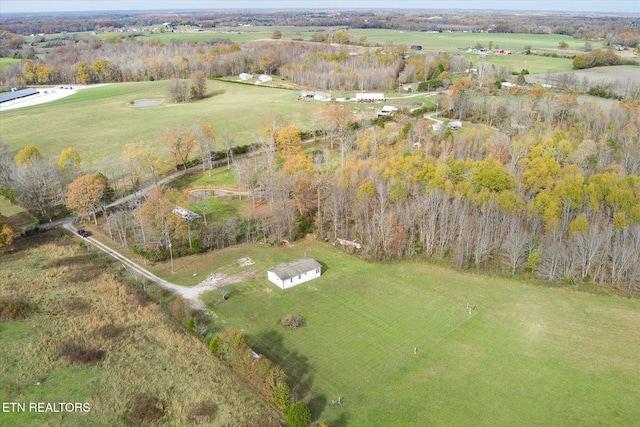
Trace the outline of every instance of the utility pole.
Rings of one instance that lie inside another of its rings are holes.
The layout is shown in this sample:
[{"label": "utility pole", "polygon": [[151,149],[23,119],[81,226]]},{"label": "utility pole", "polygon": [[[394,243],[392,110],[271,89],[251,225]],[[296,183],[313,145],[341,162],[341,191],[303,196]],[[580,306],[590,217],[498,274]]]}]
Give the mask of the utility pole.
[{"label": "utility pole", "polygon": [[168,246],[170,254],[171,272],[173,275],[174,273],[174,268],[172,252],[172,245],[170,239],[169,234],[167,231],[166,235],[168,243]]}]

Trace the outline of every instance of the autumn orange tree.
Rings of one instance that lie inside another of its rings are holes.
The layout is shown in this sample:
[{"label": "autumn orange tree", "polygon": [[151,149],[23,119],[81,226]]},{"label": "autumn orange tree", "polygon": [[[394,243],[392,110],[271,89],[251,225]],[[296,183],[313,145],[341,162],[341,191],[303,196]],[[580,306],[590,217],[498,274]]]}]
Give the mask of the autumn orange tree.
[{"label": "autumn orange tree", "polygon": [[172,212],[176,205],[175,200],[181,196],[177,191],[169,191],[165,192],[161,187],[155,187],[148,192],[146,200],[143,205],[134,210],[134,217],[138,224],[143,239],[142,243],[144,247],[151,249],[155,248],[160,249],[168,249],[171,245],[175,245],[175,240],[182,241],[187,235],[188,230],[186,221],[178,215]]},{"label": "autumn orange tree", "polygon": [[196,142],[196,136],[194,131],[181,129],[179,128],[171,127],[166,129],[162,140],[168,147],[171,155],[174,161],[174,164],[176,171],[181,164],[185,171],[187,168],[187,164],[191,152],[195,146]]},{"label": "autumn orange tree", "polygon": [[82,215],[92,215],[96,225],[97,223],[96,212],[99,203],[103,196],[107,184],[105,180],[90,174],[86,174],[74,180],[68,187],[66,205],[68,209],[77,214]]},{"label": "autumn orange tree", "polygon": [[305,153],[299,152],[300,153],[290,155],[286,158],[282,168],[282,173],[286,176],[293,178],[292,194],[299,212],[302,216],[306,213],[313,197],[316,193],[313,187],[314,168],[312,160],[310,155]]},{"label": "autumn orange tree", "polygon": [[12,244],[15,231],[12,225],[8,223],[6,218],[0,213],[0,248],[8,246]]},{"label": "autumn orange tree", "polygon": [[301,151],[301,139],[299,130],[294,125],[290,125],[283,128],[276,134],[275,139],[276,149],[279,156],[284,157],[297,154]]}]

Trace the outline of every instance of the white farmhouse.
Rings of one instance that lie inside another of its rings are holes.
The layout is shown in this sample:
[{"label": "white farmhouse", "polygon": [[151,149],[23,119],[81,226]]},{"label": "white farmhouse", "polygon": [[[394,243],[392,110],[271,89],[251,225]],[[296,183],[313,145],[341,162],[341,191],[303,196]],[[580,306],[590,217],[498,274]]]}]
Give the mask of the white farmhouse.
[{"label": "white farmhouse", "polygon": [[281,264],[269,269],[267,273],[267,278],[272,282],[282,289],[287,289],[310,280],[320,277],[321,273],[321,265],[315,260],[309,257],[305,257],[300,259]]}]

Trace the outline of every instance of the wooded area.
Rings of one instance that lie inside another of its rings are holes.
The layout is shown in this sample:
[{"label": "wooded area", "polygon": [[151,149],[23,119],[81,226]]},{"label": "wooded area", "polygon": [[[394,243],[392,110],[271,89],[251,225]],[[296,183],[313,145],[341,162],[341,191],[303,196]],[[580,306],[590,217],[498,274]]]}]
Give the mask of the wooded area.
[{"label": "wooded area", "polygon": [[[528,70],[516,72],[484,63],[473,64],[463,56],[446,52],[408,55],[405,45],[367,46],[366,39],[351,40],[347,30],[315,33],[315,41],[271,40],[239,44],[226,40],[159,42],[118,35],[61,43],[37,57],[3,67],[2,80],[5,85],[118,82],[173,78],[167,92],[175,103],[206,97],[206,76],[236,76],[242,72],[278,74],[300,86],[335,91],[396,90],[401,84],[421,82],[415,90],[440,90],[435,98],[437,118],[425,108],[414,111],[402,106],[396,115],[378,118],[352,114],[348,104],[326,104],[322,124],[303,133],[318,143],[314,148],[303,149],[300,130],[278,115],[263,123],[261,136],[251,148],[254,155],[233,157],[233,135],[216,138],[215,124],[201,122],[185,128],[167,127],[157,144],[131,143],[124,150],[119,167],[109,171],[82,172],[80,155],[71,147],[61,153],[57,163],[42,156],[34,145],[12,154],[3,144],[0,159],[2,192],[46,221],[66,209],[80,215],[103,211],[106,233],[120,243],[152,259],[164,259],[170,247],[177,256],[222,247],[242,241],[282,242],[312,232],[319,238],[353,237],[363,241],[361,255],[373,259],[421,258],[446,260],[458,268],[499,269],[510,274],[527,271],[551,282],[585,280],[640,291],[640,150],[638,138],[640,123],[640,87],[632,83],[600,88],[617,100],[608,109],[593,101],[579,102],[579,93],[593,88],[567,79],[553,88],[526,82]],[[227,166],[235,169],[239,188],[257,205],[264,202],[269,208],[253,215],[188,222],[170,213],[173,205],[190,206],[197,211],[197,203],[188,193],[158,188],[149,192],[144,200],[110,210],[106,207],[117,194],[140,189],[146,180],[157,184],[160,174],[201,163],[203,170],[211,170],[214,158],[226,157]],[[637,46],[637,33],[623,27],[607,35],[613,41],[614,34]],[[431,126],[440,119],[466,121],[465,130]],[[576,59],[613,58],[616,53],[594,51]],[[14,35],[2,34],[10,49],[22,50]],[[502,85],[516,77],[518,84]]]}]

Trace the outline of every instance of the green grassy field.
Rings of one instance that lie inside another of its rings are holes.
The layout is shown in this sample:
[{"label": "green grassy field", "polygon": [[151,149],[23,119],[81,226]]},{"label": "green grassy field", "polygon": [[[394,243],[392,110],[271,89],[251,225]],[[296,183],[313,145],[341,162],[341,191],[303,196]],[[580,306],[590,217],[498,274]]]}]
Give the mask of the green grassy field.
[{"label": "green grassy field", "polygon": [[18,230],[31,227],[37,225],[37,220],[30,213],[20,206],[11,204],[9,200],[2,196],[0,196],[0,213],[7,218],[8,222]]},{"label": "green grassy field", "polygon": [[0,70],[2,70],[7,64],[14,63],[19,63],[20,61],[20,59],[7,58],[0,58]]},{"label": "green grassy field", "polygon": [[523,69],[527,69],[532,74],[543,74],[548,72],[552,73],[572,70],[572,59],[548,57],[536,55],[527,55],[514,53],[513,55],[488,55],[484,58],[480,59],[478,54],[468,53],[465,52],[461,54],[472,63],[472,68],[477,67],[481,63],[493,64],[497,67],[503,67],[508,71],[519,72]]},{"label": "green grassy field", "polygon": [[567,49],[580,49],[584,47],[584,41],[576,40],[569,36],[545,34],[523,34],[451,32],[435,33],[408,31],[400,31],[381,29],[352,29],[347,32],[353,40],[362,36],[366,37],[368,42],[378,43],[384,45],[389,43],[411,45],[421,45],[423,50],[432,51],[446,50],[452,52],[462,49],[466,49],[480,43],[487,49],[491,41],[494,48],[499,47],[506,50],[517,51],[524,50],[524,46],[530,45],[532,49],[550,49],[557,48],[560,42],[564,41],[569,45]]},{"label": "green grassy field", "polygon": [[81,90],[75,94],[50,103],[1,112],[0,130],[3,140],[11,149],[16,150],[33,143],[45,155],[57,157],[64,148],[73,147],[78,151],[85,162],[91,163],[113,155],[119,156],[126,144],[142,141],[159,145],[165,128],[176,126],[188,127],[197,126],[202,122],[213,123],[216,134],[221,138],[227,132],[232,135],[237,145],[256,143],[264,121],[274,114],[281,114],[292,124],[301,129],[308,128],[321,107],[319,103],[302,103],[297,101],[298,91],[216,81],[208,81],[208,98],[194,102],[183,104],[164,103],[154,107],[133,108],[128,103],[138,99],[166,99],[166,81],[154,82],[116,84]]},{"label": "green grassy field", "polygon": [[[198,402],[209,402],[215,408],[209,421],[199,425],[231,426],[236,425],[283,425],[282,415],[266,402],[259,392],[250,388],[209,352],[203,343],[178,326],[177,320],[170,319],[166,309],[146,298],[140,284],[131,284],[129,274],[104,255],[89,251],[63,232],[55,231],[16,242],[14,250],[0,255],[0,314],[7,297],[21,296],[33,306],[33,310],[24,320],[0,320],[0,401],[22,403],[28,408],[30,403],[76,402],[90,404],[90,411],[70,413],[0,412],[0,426],[128,426],[124,417],[130,407],[130,401],[145,392],[159,399],[165,414],[160,426],[196,425],[188,421]],[[73,362],[72,356],[79,356],[79,351],[69,351],[64,342],[70,342],[84,349],[103,352],[101,359],[92,363]],[[148,292],[157,296],[161,290],[150,285]]]},{"label": "green grassy field", "polygon": [[[211,255],[211,265],[224,265],[248,255],[263,278],[238,285],[232,297],[222,305],[217,292],[205,296],[214,312],[231,327],[245,329],[253,348],[282,365],[298,386],[297,393],[306,396],[316,417],[329,421],[332,426],[432,426],[595,425],[626,426],[634,424],[640,416],[640,399],[636,390],[640,379],[640,331],[632,326],[640,322],[640,300],[537,285],[455,271],[419,262],[405,262],[389,265],[371,264],[347,255],[326,244],[305,240],[290,247],[240,246]],[[323,277],[283,292],[266,280],[266,268],[307,254],[324,264]],[[304,316],[307,325],[293,332],[276,325],[287,314]],[[342,407],[331,408],[330,401],[344,395]],[[477,305],[476,311],[469,316],[466,303]]]}]

